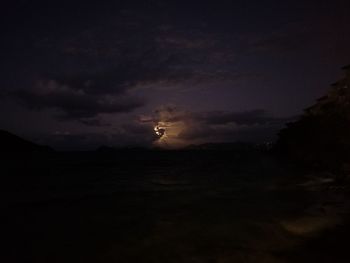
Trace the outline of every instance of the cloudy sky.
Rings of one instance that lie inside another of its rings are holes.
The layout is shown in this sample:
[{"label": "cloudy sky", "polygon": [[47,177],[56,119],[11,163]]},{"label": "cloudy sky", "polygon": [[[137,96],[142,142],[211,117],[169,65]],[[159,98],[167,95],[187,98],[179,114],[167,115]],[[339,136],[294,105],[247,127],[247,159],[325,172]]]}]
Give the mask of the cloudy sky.
[{"label": "cloudy sky", "polygon": [[[341,67],[350,63],[350,4],[346,1],[315,1],[180,1],[153,0],[137,1],[63,1],[10,0],[2,1],[0,10],[1,28],[0,128],[39,142],[51,145],[59,149],[91,149],[100,145],[160,145],[170,147],[206,142],[247,141],[260,142],[273,139],[280,128],[326,92],[330,84],[342,76]],[[160,140],[155,134],[153,127],[158,126],[166,132]]]}]

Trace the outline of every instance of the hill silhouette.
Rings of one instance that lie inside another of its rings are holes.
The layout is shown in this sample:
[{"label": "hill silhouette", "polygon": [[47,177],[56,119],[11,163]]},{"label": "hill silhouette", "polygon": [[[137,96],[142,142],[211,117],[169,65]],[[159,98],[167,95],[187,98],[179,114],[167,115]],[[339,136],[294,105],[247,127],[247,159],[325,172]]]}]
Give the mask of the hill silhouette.
[{"label": "hill silhouette", "polygon": [[346,71],[346,76],[333,84],[326,95],[318,99],[316,103],[309,108],[305,109],[304,113],[298,121],[287,124],[287,127],[280,132],[278,141],[276,145],[277,150],[286,154],[290,157],[305,164],[324,169],[324,168],[339,172],[350,171],[350,77],[350,66],[342,68]]},{"label": "hill silhouette", "polygon": [[50,152],[54,150],[48,146],[39,145],[24,139],[7,131],[3,130],[0,130],[0,154],[3,155],[9,154],[38,153]]}]

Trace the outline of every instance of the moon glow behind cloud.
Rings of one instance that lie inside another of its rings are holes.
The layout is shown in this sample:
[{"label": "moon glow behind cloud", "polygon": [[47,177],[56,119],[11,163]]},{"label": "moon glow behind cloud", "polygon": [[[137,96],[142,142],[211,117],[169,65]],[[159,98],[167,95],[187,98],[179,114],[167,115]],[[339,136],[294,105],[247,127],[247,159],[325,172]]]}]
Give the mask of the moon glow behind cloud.
[{"label": "moon glow behind cloud", "polygon": [[180,121],[174,122],[167,122],[159,121],[157,125],[154,129],[156,134],[159,138],[155,141],[155,145],[165,148],[175,148],[182,147],[187,144],[186,142],[182,140],[179,136],[183,130],[185,130],[186,126],[184,122]]},{"label": "moon glow behind cloud", "polygon": [[154,127],[154,130],[157,136],[159,136],[161,138],[165,133],[165,129],[164,128],[160,128],[158,125]]}]

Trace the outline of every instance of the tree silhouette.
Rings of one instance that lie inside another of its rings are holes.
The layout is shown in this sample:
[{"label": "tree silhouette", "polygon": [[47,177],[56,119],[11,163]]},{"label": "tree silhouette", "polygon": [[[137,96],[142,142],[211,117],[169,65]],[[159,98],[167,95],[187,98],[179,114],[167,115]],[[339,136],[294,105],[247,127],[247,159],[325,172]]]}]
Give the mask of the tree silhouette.
[{"label": "tree silhouette", "polygon": [[280,131],[278,140],[276,146],[276,150],[286,154],[293,159],[308,165],[315,167],[330,169],[334,171],[349,172],[350,168],[350,66],[342,68],[346,71],[345,77],[333,84],[327,94],[319,99],[315,104],[305,110],[303,114],[298,121],[287,124],[286,128]]}]

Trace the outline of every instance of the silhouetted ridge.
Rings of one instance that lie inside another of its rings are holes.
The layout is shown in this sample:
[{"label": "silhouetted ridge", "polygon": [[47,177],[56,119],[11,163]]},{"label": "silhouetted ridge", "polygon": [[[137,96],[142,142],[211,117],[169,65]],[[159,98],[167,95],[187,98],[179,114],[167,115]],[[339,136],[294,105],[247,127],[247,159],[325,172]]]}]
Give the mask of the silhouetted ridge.
[{"label": "silhouetted ridge", "polygon": [[342,68],[346,71],[346,76],[333,84],[327,94],[319,99],[315,104],[306,109],[304,113],[299,120],[293,123],[289,123],[285,129],[281,130],[278,141],[276,146],[276,150],[286,154],[290,157],[309,165],[341,171],[350,171],[350,66]]},{"label": "silhouetted ridge", "polygon": [[113,153],[117,153],[123,151],[150,151],[151,149],[143,147],[136,146],[120,147],[116,147],[101,145],[103,146],[98,147],[95,151],[95,152],[100,153],[106,154]]},{"label": "silhouetted ridge", "polygon": [[39,145],[21,138],[20,137],[3,130],[0,130],[0,152],[1,154],[12,153],[23,153],[44,152],[53,151],[50,147],[46,146]]},{"label": "silhouetted ridge", "polygon": [[252,150],[256,148],[254,144],[247,143],[241,142],[234,142],[230,143],[207,143],[195,145],[190,145],[184,149],[189,150],[218,150],[223,151],[221,150],[228,151],[233,151]]}]

